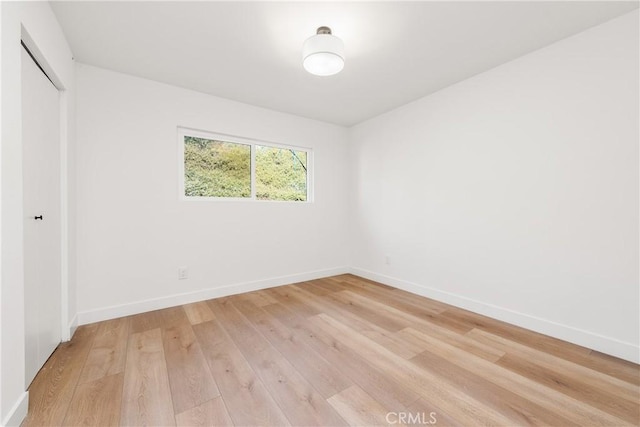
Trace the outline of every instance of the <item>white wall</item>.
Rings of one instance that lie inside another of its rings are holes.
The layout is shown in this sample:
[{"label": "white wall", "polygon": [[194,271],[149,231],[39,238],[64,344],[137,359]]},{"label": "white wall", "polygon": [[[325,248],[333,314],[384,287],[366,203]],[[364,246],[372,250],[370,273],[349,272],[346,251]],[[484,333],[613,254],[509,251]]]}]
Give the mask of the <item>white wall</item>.
[{"label": "white wall", "polygon": [[[347,261],[347,131],[343,128],[247,105],[90,66],[78,64],[77,68],[78,150],[77,200],[78,294],[79,319],[81,323],[272,285],[297,281],[346,271]],[[297,203],[233,201],[180,201],[178,195],[178,126],[187,127],[286,144],[313,148],[314,161],[315,201],[309,204]],[[178,266],[188,266],[189,280],[177,280]]]},{"label": "white wall", "polygon": [[638,244],[639,199],[638,10],[627,14],[361,124],[351,129],[352,186],[351,193],[352,264],[358,274],[638,362],[639,313]]},{"label": "white wall", "polygon": [[[29,396],[25,393],[24,356],[24,307],[23,252],[22,168],[21,117],[21,37],[27,41],[34,54],[58,86],[64,88],[61,97],[62,108],[61,129],[63,168],[73,167],[74,133],[75,126],[74,117],[74,67],[70,49],[48,3],[44,2],[1,2],[1,61],[2,111],[0,120],[2,124],[0,210],[1,254],[0,259],[0,313],[1,321],[0,378],[0,423],[5,424],[18,424],[26,413]],[[63,287],[71,296],[69,305],[65,301],[62,323],[66,324],[75,314],[75,283],[71,282]],[[67,192],[66,179],[64,175],[62,192]],[[65,223],[65,238],[69,230]],[[63,337],[70,333],[67,327]]]}]

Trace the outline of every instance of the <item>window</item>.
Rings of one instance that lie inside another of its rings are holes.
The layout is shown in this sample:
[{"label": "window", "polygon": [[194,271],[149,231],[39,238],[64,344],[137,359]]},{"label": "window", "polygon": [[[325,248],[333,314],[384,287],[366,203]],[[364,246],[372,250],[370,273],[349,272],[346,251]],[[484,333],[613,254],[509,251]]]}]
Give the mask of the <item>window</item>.
[{"label": "window", "polygon": [[188,199],[231,199],[304,202],[310,199],[309,177],[311,150],[303,148],[257,142],[242,138],[212,134],[203,132],[180,129],[179,133],[181,160],[181,196]]},{"label": "window", "polygon": [[256,197],[261,200],[307,201],[307,152],[302,150],[288,149],[256,145]]},{"label": "window", "polygon": [[251,197],[251,146],[247,145],[195,137],[184,135],[184,195],[190,197],[235,197],[240,198]]}]

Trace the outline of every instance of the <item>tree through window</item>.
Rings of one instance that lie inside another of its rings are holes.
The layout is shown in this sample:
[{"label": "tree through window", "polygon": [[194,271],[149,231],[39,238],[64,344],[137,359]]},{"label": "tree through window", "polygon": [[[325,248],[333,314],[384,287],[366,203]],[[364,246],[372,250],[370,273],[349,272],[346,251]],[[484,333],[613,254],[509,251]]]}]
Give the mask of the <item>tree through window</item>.
[{"label": "tree through window", "polygon": [[240,138],[231,140],[224,139],[198,132],[192,133],[185,131],[180,133],[183,150],[183,195],[188,198],[225,198],[282,201],[308,201],[309,187],[309,164],[310,150],[288,147],[243,142]]}]

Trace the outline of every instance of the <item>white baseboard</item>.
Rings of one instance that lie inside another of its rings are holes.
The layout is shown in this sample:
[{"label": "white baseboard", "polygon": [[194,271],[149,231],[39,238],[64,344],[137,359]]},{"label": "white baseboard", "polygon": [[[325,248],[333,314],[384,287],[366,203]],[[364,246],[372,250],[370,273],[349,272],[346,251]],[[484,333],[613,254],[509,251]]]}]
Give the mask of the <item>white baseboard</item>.
[{"label": "white baseboard", "polygon": [[640,363],[640,348],[636,345],[576,328],[508,309],[425,286],[359,268],[352,267],[350,273],[422,296],[446,303],[458,307],[550,336],[627,360],[636,363]]},{"label": "white baseboard", "polygon": [[69,340],[72,338],[78,326],[78,314],[76,313],[73,317],[68,326],[69,334]]},{"label": "white baseboard", "polygon": [[76,325],[82,325],[96,322],[175,306],[185,304],[242,293],[316,279],[349,273],[350,269],[346,267],[340,267],[331,269],[314,271],[310,272],[255,281],[240,283],[186,293],[178,294],[119,305],[106,307],[78,313]]},{"label": "white baseboard", "polygon": [[28,391],[24,391],[20,396],[16,402],[12,407],[6,416],[2,421],[1,426],[20,426],[26,416],[28,411],[28,407],[29,397]]}]

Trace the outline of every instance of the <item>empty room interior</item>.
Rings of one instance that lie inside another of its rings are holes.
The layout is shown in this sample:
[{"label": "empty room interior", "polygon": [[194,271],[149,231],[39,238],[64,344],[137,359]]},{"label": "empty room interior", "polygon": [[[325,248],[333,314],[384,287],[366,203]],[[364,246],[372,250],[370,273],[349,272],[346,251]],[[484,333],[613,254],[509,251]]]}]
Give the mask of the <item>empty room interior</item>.
[{"label": "empty room interior", "polygon": [[640,64],[640,16],[637,1],[382,1],[364,2],[0,1],[0,182],[0,421],[3,426],[396,426],[640,426]]}]

